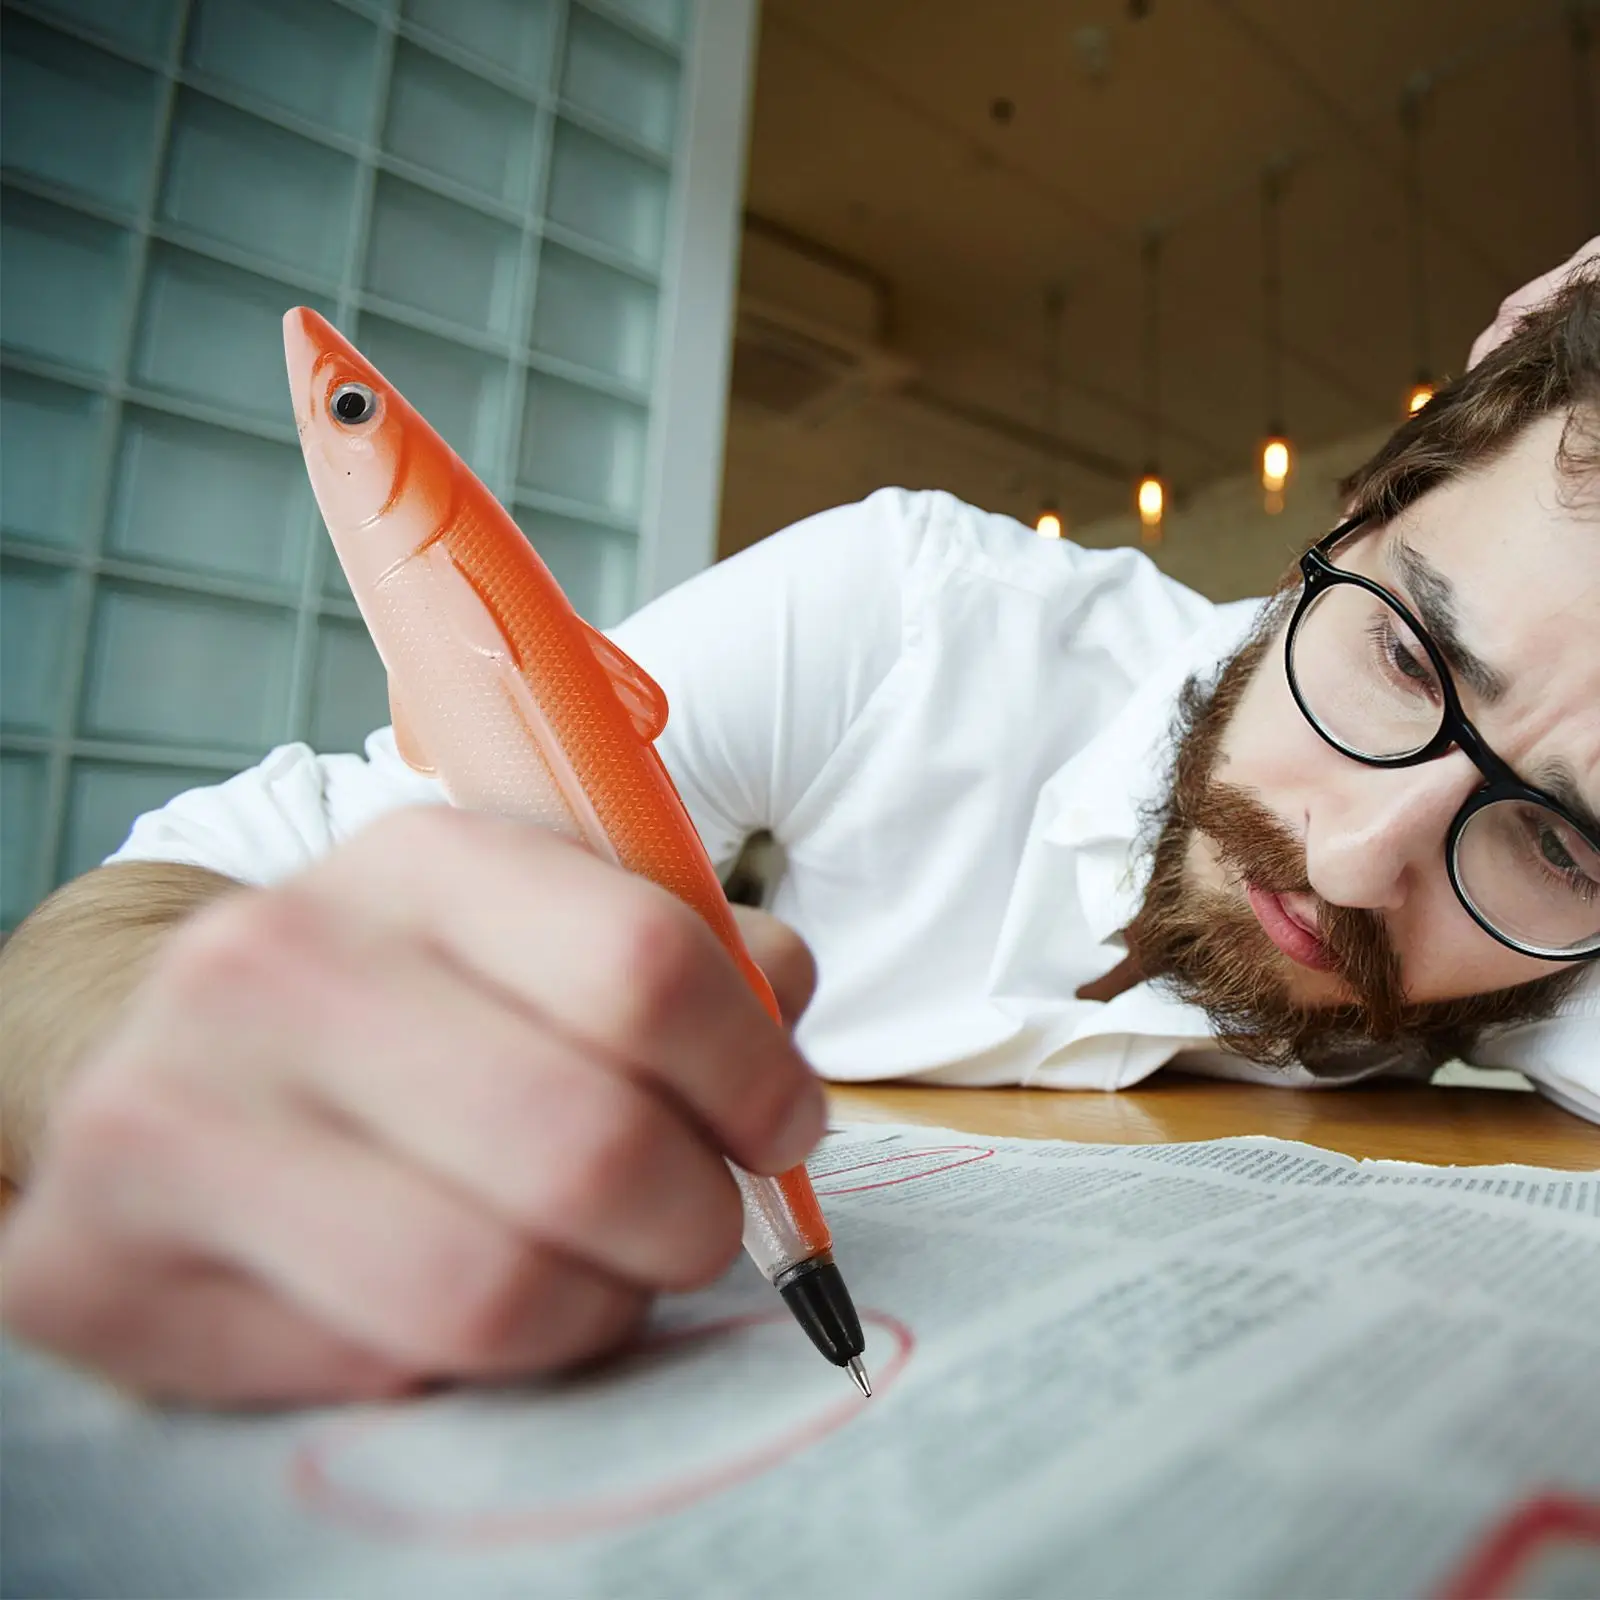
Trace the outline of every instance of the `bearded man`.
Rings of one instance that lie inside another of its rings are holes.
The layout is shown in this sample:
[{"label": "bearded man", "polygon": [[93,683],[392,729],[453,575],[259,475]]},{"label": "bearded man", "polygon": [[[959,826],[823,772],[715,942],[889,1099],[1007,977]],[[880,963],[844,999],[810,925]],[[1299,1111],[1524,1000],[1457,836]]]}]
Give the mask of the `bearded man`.
[{"label": "bearded man", "polygon": [[218,1401],[308,1400],[385,1393],[427,1377],[488,1378],[564,1367],[623,1338],[655,1292],[709,1282],[739,1249],[741,1206],[724,1158],[770,1173],[803,1159],[825,1126],[818,1077],[1120,1089],[1166,1066],[1299,1086],[1429,1070],[1452,1056],[1519,1069],[1577,1114],[1600,1118],[1600,281],[1592,245],[1486,355],[1414,417],[1346,485],[1344,514],[1265,601],[1216,606],[1165,577],[1137,551],[1078,549],[941,495],[886,491],[792,527],[660,598],[613,632],[675,707],[659,748],[714,859],[727,864],[754,830],[771,829],[787,857],[768,915],[748,918],[749,939],[796,1028],[775,1028],[694,913],[651,885],[527,825],[452,811],[381,730],[360,757],[284,747],[241,775],[142,817],[116,857],[48,900],[6,947],[5,1170],[27,1186],[6,1231],[6,1316],[24,1335],[145,1389]]}]

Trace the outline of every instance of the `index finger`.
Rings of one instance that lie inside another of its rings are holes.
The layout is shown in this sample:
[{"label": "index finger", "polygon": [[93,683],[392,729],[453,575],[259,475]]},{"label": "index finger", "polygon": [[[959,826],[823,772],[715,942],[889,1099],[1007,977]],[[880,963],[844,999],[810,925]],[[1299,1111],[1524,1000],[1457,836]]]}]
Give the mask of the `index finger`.
[{"label": "index finger", "polygon": [[597,1058],[640,1076],[680,1101],[736,1163],[758,1173],[778,1173],[802,1162],[826,1127],[826,1106],[821,1087],[785,1031],[774,1023],[702,918],[671,894],[533,825],[439,807],[388,817],[306,875],[305,887],[430,943],[468,976],[538,1017]]}]

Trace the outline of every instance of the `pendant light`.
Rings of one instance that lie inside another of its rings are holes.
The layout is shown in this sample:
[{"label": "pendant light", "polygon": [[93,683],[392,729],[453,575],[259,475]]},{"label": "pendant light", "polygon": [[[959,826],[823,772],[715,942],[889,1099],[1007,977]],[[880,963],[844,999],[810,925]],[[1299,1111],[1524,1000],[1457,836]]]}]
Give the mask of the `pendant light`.
[{"label": "pendant light", "polygon": [[[1061,334],[1065,299],[1063,290],[1057,285],[1046,289],[1044,301],[1046,336],[1046,374],[1045,427],[1054,439],[1060,437],[1062,425],[1061,410],[1062,366]],[[1065,537],[1066,528],[1058,477],[1060,464],[1052,463],[1052,486],[1042,502],[1035,524],[1036,532],[1042,537],[1060,539]]]},{"label": "pendant light", "polygon": [[1415,415],[1432,400],[1436,388],[1430,362],[1421,175],[1421,130],[1432,81],[1426,73],[1417,73],[1407,82],[1400,101],[1400,118],[1405,138],[1405,193],[1407,212],[1407,244],[1415,378],[1405,400],[1406,415]]},{"label": "pendant light", "polygon": [[1260,454],[1261,479],[1265,510],[1271,515],[1283,511],[1284,492],[1293,464],[1293,452],[1284,426],[1282,356],[1281,206],[1287,173],[1281,162],[1269,165],[1263,178],[1262,213],[1263,345],[1268,423]]},{"label": "pendant light", "polygon": [[1142,542],[1156,545],[1163,537],[1167,495],[1159,466],[1160,427],[1159,312],[1159,281],[1162,235],[1152,226],[1146,233],[1141,250],[1144,285],[1143,346],[1144,378],[1144,404],[1147,422],[1147,452],[1145,469],[1137,487],[1136,502],[1140,519]]},{"label": "pendant light", "polygon": [[1569,39],[1572,49],[1574,104],[1574,123],[1578,136],[1580,170],[1583,174],[1582,221],[1580,238],[1600,234],[1600,129],[1597,125],[1594,87],[1596,68],[1592,55],[1594,41],[1593,0],[1568,0]]}]

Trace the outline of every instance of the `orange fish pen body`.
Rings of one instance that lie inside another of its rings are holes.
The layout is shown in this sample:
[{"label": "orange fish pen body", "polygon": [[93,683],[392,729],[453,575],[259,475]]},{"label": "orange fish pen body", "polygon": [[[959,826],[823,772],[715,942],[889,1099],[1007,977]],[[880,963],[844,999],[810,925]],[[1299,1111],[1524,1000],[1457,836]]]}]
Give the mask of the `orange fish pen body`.
[{"label": "orange fish pen body", "polygon": [[[669,711],[661,688],[623,652],[581,618],[515,521],[419,413],[321,317],[301,309],[285,318],[285,335],[302,443],[320,506],[364,620],[388,673],[396,746],[410,766],[436,775],[455,804],[541,821],[671,892],[705,919],[776,1023],[783,1023],[771,986],[750,956],[696,829],[653,744]],[[777,1179],[807,1250],[826,1251],[830,1235],[803,1167]],[[337,420],[348,397],[355,439],[340,432]]]},{"label": "orange fish pen body", "polygon": [[[665,888],[700,914],[723,944],[775,1022],[784,1023],[772,988],[747,950],[715,870],[689,814],[651,741],[665,724],[668,708],[664,693],[631,659],[583,622],[522,531],[489,491],[457,461],[463,480],[460,519],[440,533],[456,566],[500,625],[515,665],[534,686],[572,772],[620,866]],[[783,1184],[808,1245],[827,1249],[830,1234],[804,1172],[801,1181]],[[619,692],[619,680],[635,703],[631,712]]]}]

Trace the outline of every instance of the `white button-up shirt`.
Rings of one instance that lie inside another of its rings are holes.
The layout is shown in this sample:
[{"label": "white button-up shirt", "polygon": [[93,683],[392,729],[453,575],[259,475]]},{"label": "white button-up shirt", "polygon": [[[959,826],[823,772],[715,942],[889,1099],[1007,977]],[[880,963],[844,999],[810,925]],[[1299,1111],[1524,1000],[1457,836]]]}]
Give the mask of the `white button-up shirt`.
[{"label": "white button-up shirt", "polygon": [[[826,1077],[1108,1089],[1134,1084],[1177,1057],[1187,1070],[1305,1086],[1308,1073],[1262,1069],[1216,1047],[1204,1014],[1145,981],[1104,1003],[1074,997],[1078,987],[1113,968],[1142,895],[1141,810],[1162,797],[1177,695],[1191,672],[1210,673],[1244,638],[1261,602],[1215,605],[1170,579],[1136,550],[1084,550],[939,494],[889,490],[807,520],[704,572],[622,623],[611,636],[662,684],[674,712],[658,745],[713,859],[726,866],[753,830],[770,828],[787,856],[770,908],[804,935],[818,960],[820,984],[797,1038]],[[257,884],[287,876],[395,805],[443,799],[436,785],[403,766],[387,728],[368,739],[364,758],[286,746],[225,784],[184,794],[138,821],[116,859],[181,859]],[[1519,1068],[1571,1109],[1600,1120],[1600,972],[1595,972],[1548,1018],[1485,1039],[1478,1064]]]}]

